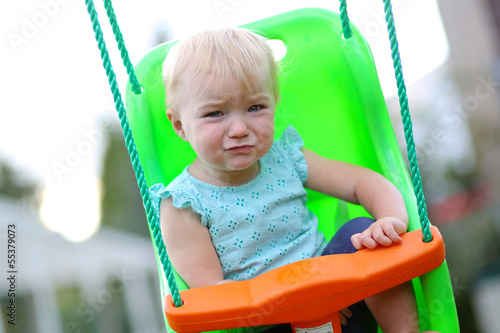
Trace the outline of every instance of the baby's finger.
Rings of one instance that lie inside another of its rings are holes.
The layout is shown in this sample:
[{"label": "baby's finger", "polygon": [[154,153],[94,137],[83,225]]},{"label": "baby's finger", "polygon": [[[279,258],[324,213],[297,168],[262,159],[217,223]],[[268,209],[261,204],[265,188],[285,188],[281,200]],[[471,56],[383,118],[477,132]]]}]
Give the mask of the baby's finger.
[{"label": "baby's finger", "polygon": [[341,310],[340,309],[340,313],[344,315],[347,318],[351,318],[352,316],[352,311],[347,307],[345,308]]},{"label": "baby's finger", "polygon": [[373,238],[373,234],[371,233],[367,233],[363,232],[360,236],[360,241],[364,247],[371,249],[374,249],[376,246],[377,248],[377,243]]},{"label": "baby's finger", "polygon": [[347,324],[347,320],[345,316],[341,313],[339,313],[340,321],[340,322],[342,326],[346,326]]},{"label": "baby's finger", "polygon": [[351,236],[351,241],[354,247],[358,250],[360,250],[364,247],[360,240],[360,233],[357,233]]},{"label": "baby's finger", "polygon": [[402,242],[402,240],[398,233],[396,232],[395,228],[391,225],[386,225],[382,227],[385,235],[389,240],[391,242],[387,245],[391,245],[393,243],[398,243],[398,244]]},{"label": "baby's finger", "polygon": [[373,234],[373,238],[376,243],[381,245],[384,246],[389,246],[394,242],[388,237],[380,230],[380,231]]}]

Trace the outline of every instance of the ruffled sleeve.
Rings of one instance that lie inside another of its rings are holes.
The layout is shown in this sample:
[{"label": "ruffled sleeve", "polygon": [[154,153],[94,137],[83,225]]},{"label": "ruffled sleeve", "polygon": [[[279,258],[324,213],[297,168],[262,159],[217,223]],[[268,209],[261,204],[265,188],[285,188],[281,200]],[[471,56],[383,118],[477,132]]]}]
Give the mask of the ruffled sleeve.
[{"label": "ruffled sleeve", "polygon": [[192,192],[191,186],[184,184],[175,180],[166,187],[162,184],[155,184],[150,189],[150,195],[157,214],[158,221],[160,217],[160,204],[162,199],[172,197],[173,204],[176,208],[185,209],[191,207],[194,212],[200,214],[202,225],[207,226],[207,219],[197,199],[196,201],[196,193],[192,196],[188,195]]},{"label": "ruffled sleeve", "polygon": [[306,161],[304,155],[300,149],[304,146],[304,142],[300,135],[294,127],[288,126],[285,130],[282,135],[275,143],[287,156],[302,182],[303,183],[307,180],[308,176],[308,171]]}]

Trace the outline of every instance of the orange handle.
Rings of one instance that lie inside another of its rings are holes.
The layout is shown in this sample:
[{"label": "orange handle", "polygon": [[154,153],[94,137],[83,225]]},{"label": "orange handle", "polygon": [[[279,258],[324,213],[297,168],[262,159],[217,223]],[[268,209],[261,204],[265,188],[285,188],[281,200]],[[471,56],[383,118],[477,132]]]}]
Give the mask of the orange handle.
[{"label": "orange handle", "polygon": [[273,324],[321,320],[350,305],[421,275],[441,265],[445,258],[445,249],[442,237],[437,227],[431,227],[434,240],[426,244],[422,240],[422,233],[419,229],[402,235],[403,243],[387,247],[379,247],[374,250],[366,249],[350,254],[343,254],[317,257],[296,262],[265,273],[253,279],[214,286],[186,290],[180,293],[184,304],[180,307],[174,307],[171,296],[167,295],[164,300],[164,307],[168,322],[173,330],[186,333]]}]

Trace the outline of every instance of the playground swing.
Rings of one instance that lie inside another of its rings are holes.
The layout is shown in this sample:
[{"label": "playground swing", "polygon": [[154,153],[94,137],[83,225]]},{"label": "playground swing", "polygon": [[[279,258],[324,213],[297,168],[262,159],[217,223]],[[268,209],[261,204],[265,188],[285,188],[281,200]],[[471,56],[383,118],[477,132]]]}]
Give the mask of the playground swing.
[{"label": "playground swing", "polygon": [[[298,130],[309,148],[327,157],[365,166],[381,173],[398,187],[404,198],[410,219],[409,232],[403,236],[403,245],[360,251],[353,254],[313,258],[279,268],[250,280],[203,288],[189,289],[170,264],[160,232],[159,215],[151,201],[148,185],[159,183],[168,184],[194,157],[194,153],[186,143],[178,139],[165,116],[165,94],[161,72],[161,65],[172,42],[153,48],[134,68],[129,60],[110,0],[103,0],[130,78],[126,98],[128,118],[117,84],[92,0],[86,1],[123,130],[145,207],[158,264],[168,330],[182,332],[220,331],[225,332],[244,332],[261,330],[262,325],[292,322],[293,330],[316,328],[320,332],[341,332],[337,311],[349,305],[408,280],[413,281],[419,311],[420,329],[449,333],[459,332],[457,314],[441,236],[437,228],[429,226],[412,135],[411,123],[392,16],[390,1],[384,0],[407,143],[413,184],[409,176],[392,128],[369,46],[359,32],[348,20],[345,0],[341,0],[340,15],[323,9],[302,9],[282,14],[243,26],[273,39],[280,39],[286,46],[285,60],[294,64],[285,68],[285,79],[281,87],[282,101],[276,113],[276,132],[278,136],[290,123]],[[344,221],[360,216],[368,216],[364,208],[313,192],[309,192],[308,207],[319,217],[321,231],[330,239]],[[308,117],[301,117],[300,111],[308,109]]]}]

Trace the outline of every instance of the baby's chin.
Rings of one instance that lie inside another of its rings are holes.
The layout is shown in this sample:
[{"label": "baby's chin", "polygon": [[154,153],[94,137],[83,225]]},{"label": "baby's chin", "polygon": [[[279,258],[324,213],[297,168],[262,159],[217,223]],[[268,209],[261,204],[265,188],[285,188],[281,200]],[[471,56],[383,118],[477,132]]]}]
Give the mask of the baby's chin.
[{"label": "baby's chin", "polygon": [[229,164],[226,170],[231,173],[258,172],[259,168],[260,169],[259,159],[254,159],[250,162],[246,161],[233,163]]}]

